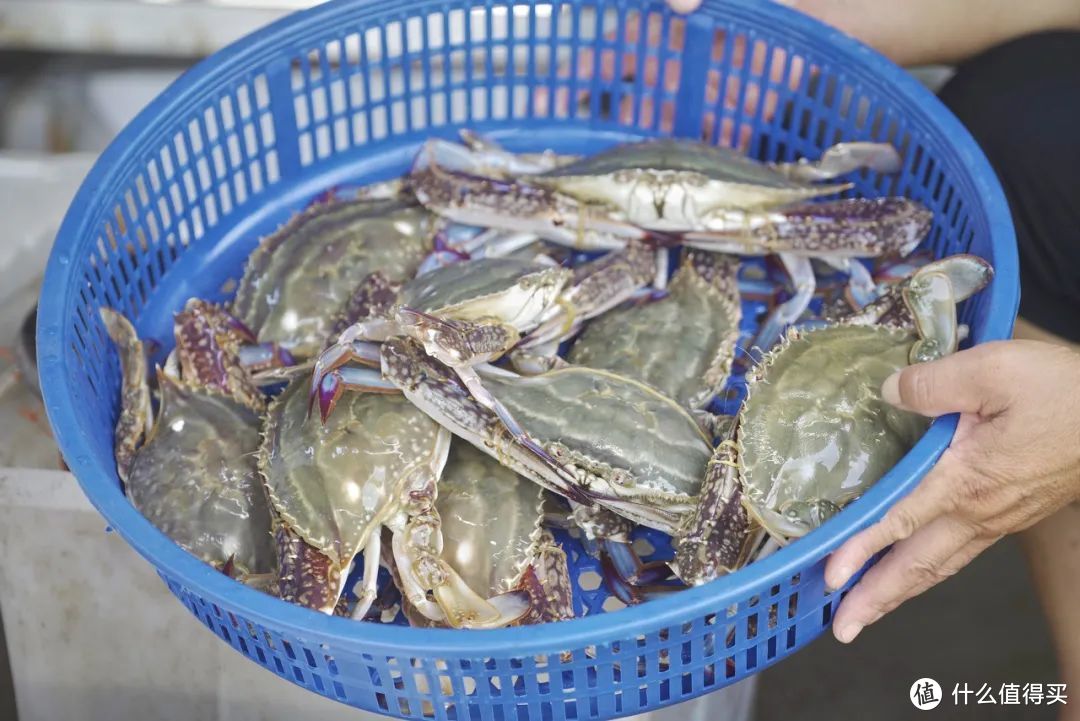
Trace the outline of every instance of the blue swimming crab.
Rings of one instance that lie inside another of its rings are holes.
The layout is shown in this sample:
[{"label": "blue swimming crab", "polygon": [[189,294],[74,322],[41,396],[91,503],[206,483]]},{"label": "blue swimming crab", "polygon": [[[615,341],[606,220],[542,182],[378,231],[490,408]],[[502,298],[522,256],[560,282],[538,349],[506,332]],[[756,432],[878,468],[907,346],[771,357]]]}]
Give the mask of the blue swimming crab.
[{"label": "blue swimming crab", "polygon": [[684,256],[681,266],[672,279],[663,298],[619,308],[593,320],[575,341],[567,357],[570,363],[609,371],[645,382],[691,409],[703,409],[724,386],[730,373],[739,333],[741,310],[737,280],[738,258],[697,250],[689,250]]},{"label": "blue swimming crab", "polygon": [[155,418],[152,410],[145,355],[134,328],[121,313],[102,307],[100,316],[119,353],[122,371],[121,407],[115,431],[115,451],[118,473],[134,506],[158,528],[193,555],[236,578],[260,587],[273,578],[276,568],[270,509],[255,463],[263,401],[238,361],[239,346],[248,339],[233,326],[231,318],[216,306],[192,299],[175,320],[176,347],[165,369],[156,371],[161,405]]},{"label": "blue swimming crab", "polygon": [[715,453],[701,491],[701,504],[675,535],[675,570],[686,583],[702,583],[743,565],[758,526],[782,544],[811,531],[855,499],[890,469],[915,443],[930,423],[927,418],[891,407],[880,396],[881,383],[897,369],[955,351],[958,342],[957,303],[979,291],[993,277],[989,264],[973,255],[957,255],[924,266],[866,308],[825,327],[809,330],[790,329],[781,344],[748,373],[748,394],[739,413]]},{"label": "blue swimming crab", "polygon": [[[352,325],[316,360],[311,389],[312,401],[318,400],[322,417],[326,418],[343,392],[351,386],[350,375],[339,370],[352,361],[369,362],[371,354],[380,352],[372,343],[404,336],[418,341],[429,355],[453,370],[477,400],[503,418],[508,416],[500,401],[489,394],[473,368],[477,365],[496,359],[520,345],[549,347],[577,330],[581,323],[630,297],[649,283],[654,271],[652,250],[633,242],[625,247],[570,270],[556,266],[506,258],[485,259],[458,263],[421,276],[402,286],[396,306],[385,316]],[[512,425],[520,442],[530,447],[535,455],[558,467],[519,427]]]},{"label": "blue swimming crab", "polygon": [[573,247],[594,249],[619,247],[627,241],[649,239],[664,245],[681,241],[700,249],[744,255],[778,254],[794,283],[795,295],[775,310],[759,332],[757,343],[764,348],[771,346],[785,326],[799,319],[813,296],[815,281],[810,259],[817,258],[849,271],[860,304],[873,298],[873,281],[857,259],[907,254],[924,238],[933,216],[922,204],[903,198],[845,199],[806,204],[805,200],[849,189],[849,184],[817,185],[808,179],[830,178],[864,166],[882,173],[898,170],[900,158],[891,146],[871,143],[845,143],[826,150],[820,162],[773,165],[759,163],[724,149],[680,139],[658,139],[620,145],[593,156],[540,173],[509,178],[482,175],[488,164],[481,152],[471,163],[441,145],[422,148],[409,178],[409,186],[423,205],[452,221],[506,230],[531,232],[547,240]]},{"label": "blue swimming crab", "polygon": [[[348,199],[330,198],[316,202],[262,241],[248,259],[231,308],[232,313],[264,344],[275,344],[293,357],[304,360],[321,351],[332,338],[334,327],[342,319],[353,321],[348,308],[365,289],[370,275],[377,271],[384,282],[401,282],[413,276],[421,262],[432,251],[434,238],[441,225],[437,218],[406,196]],[[264,345],[262,354],[255,347],[244,351],[245,362],[255,367],[268,350]]]}]

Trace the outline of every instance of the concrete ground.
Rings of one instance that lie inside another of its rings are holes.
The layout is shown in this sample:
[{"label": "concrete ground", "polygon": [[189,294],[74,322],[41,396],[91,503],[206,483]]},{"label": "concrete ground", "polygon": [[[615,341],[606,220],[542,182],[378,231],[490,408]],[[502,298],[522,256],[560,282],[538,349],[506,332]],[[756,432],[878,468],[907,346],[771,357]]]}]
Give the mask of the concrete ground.
[{"label": "concrete ground", "polygon": [[6,642],[4,635],[2,622],[0,622],[0,719],[16,719],[15,712],[14,693]]},{"label": "concrete ground", "polygon": [[[976,690],[985,682],[997,691],[1002,683],[1054,683],[1057,679],[1050,639],[1031,588],[1019,543],[1008,539],[991,548],[954,578],[908,603],[861,634],[853,645],[845,646],[826,635],[791,658],[764,672],[759,682],[757,721],[828,721],[871,718],[880,721],[922,718],[997,720],[1053,720],[1060,706],[953,706],[952,691],[957,682]],[[911,684],[925,676],[939,681],[946,697],[934,711],[920,712],[907,700]]]}]

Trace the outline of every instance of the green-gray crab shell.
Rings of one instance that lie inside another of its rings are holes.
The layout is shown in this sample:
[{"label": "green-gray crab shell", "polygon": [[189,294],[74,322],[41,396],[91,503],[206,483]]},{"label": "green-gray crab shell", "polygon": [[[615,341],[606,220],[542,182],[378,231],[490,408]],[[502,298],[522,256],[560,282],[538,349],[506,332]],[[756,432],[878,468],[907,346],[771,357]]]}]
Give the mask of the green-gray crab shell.
[{"label": "green-gray crab shell", "polygon": [[726,382],[738,336],[738,327],[741,316],[737,293],[724,293],[715,285],[707,281],[691,267],[683,266],[669,284],[669,297],[645,305],[620,308],[602,315],[591,322],[574,344],[567,358],[571,363],[605,370],[647,383],[686,407],[699,408],[707,404]]},{"label": "green-gray crab shell", "polygon": [[164,533],[195,556],[220,568],[231,558],[241,575],[272,573],[276,567],[276,553],[270,528],[271,513],[254,458],[259,445],[259,417],[251,410],[220,394],[194,389],[161,375],[162,406],[151,436],[135,455],[128,477],[127,491],[135,507]]},{"label": "green-gray crab shell", "polygon": [[571,276],[571,271],[565,268],[542,265],[529,260],[496,257],[477,259],[449,265],[417,277],[405,284],[399,294],[399,303],[413,309],[465,321],[495,318],[522,328],[528,326],[539,313],[551,305]]},{"label": "green-gray crab shell", "polygon": [[494,595],[512,590],[525,567],[532,559],[541,518],[542,488],[520,476],[468,443],[457,439],[453,444],[439,484],[436,508],[441,519],[441,528],[445,546],[443,557],[471,588],[484,595]]},{"label": "green-gray crab shell", "polygon": [[412,276],[425,256],[430,252],[437,219],[421,206],[401,200],[362,200],[322,202],[303,212],[261,243],[249,258],[233,304],[232,312],[255,332],[261,342],[277,341],[299,357],[307,357],[322,349],[337,317],[355,290],[370,273],[379,269],[388,280],[403,280]]},{"label": "green-gray crab shell", "polygon": [[294,380],[270,406],[258,460],[275,511],[300,537],[344,568],[390,515],[403,510],[408,482],[438,462],[440,427],[401,396],[392,394],[350,393],[344,395],[324,425],[317,414],[308,415],[308,376]]},{"label": "green-gray crab shell", "polygon": [[682,175],[691,183],[701,183],[695,191],[713,200],[710,205],[751,209],[756,207],[773,206],[833,193],[848,186],[815,184],[790,178],[769,165],[758,162],[730,149],[684,139],[656,139],[618,145],[607,150],[531,177],[530,181],[556,189],[584,200],[591,200],[621,206],[623,197],[636,176],[648,174]]},{"label": "green-gray crab shell", "polygon": [[910,331],[843,324],[801,333],[792,333],[749,380],[748,394],[740,413],[738,437],[745,503],[751,512],[774,537],[789,538],[804,535],[864,492],[900,460],[928,428],[929,419],[894,408],[882,399],[879,388],[887,377],[908,364],[908,354],[915,337]]},{"label": "green-gray crab shell", "polygon": [[485,377],[484,383],[489,392],[509,410],[528,434],[577,471],[595,477],[598,491],[618,499],[632,499],[634,507],[654,500],[661,506],[655,512],[682,514],[698,493],[712,450],[711,443],[688,412],[674,401],[642,383],[614,374],[590,368],[570,367],[531,377]]}]

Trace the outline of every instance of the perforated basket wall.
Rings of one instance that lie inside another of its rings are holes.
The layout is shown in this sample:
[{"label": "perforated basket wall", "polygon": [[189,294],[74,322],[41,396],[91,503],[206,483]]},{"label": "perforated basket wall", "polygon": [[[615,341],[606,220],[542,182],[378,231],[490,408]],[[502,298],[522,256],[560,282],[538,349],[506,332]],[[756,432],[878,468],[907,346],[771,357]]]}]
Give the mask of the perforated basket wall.
[{"label": "perforated basket wall", "polygon": [[[883,139],[895,143],[906,159],[901,174],[857,177],[855,194],[908,194],[933,208],[936,220],[927,243],[936,255],[968,250],[991,260],[998,274],[990,288],[961,309],[975,343],[1009,336],[1018,300],[1015,243],[1005,201],[988,165],[964,129],[917,83],[871,50],[784,7],[744,0],[709,2],[689,19],[675,16],[658,4],[583,1],[547,3],[402,0],[395,2],[334,2],[286,19],[218,53],[177,81],[124,131],[96,164],[70,209],[51,256],[39,310],[39,360],[48,413],[65,458],[94,504],[116,530],[156,567],[177,597],[213,632],[246,656],[284,678],[344,703],[395,716],[447,719],[594,719],[636,713],[684,700],[741,679],[796,651],[826,628],[840,595],[824,593],[822,559],[845,538],[874,520],[914,485],[948,443],[955,421],[942,418],[900,464],[861,499],[811,535],[730,578],[636,607],[603,614],[603,588],[578,588],[583,618],[555,625],[484,632],[421,630],[327,618],[237,585],[182,551],[141,517],[124,498],[113,466],[112,429],[117,414],[118,362],[98,320],[97,308],[110,305],[137,319],[140,334],[170,343],[171,315],[191,295],[225,300],[257,240],[326,188],[393,177],[405,169],[419,142],[431,134],[452,137],[460,126],[491,132],[514,150],[547,148],[580,154],[631,137],[671,134],[739,144],[763,160],[813,156],[838,139]],[[574,552],[579,571],[591,567]]]}]

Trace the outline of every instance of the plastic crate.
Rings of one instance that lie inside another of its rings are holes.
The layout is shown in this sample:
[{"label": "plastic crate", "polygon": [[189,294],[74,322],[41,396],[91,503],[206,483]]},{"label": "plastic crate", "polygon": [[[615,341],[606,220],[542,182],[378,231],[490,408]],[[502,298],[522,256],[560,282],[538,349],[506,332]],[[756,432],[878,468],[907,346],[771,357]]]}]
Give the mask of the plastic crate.
[{"label": "plastic crate", "polygon": [[[113,527],[155,567],[177,597],[213,632],[257,663],[300,686],[357,707],[400,717],[497,721],[606,718],[642,712],[685,700],[740,680],[793,653],[827,628],[841,593],[825,593],[822,574],[826,555],[912,489],[950,441],[956,419],[940,418],[913,450],[879,483],[820,529],[735,575],[658,600],[606,614],[604,588],[577,588],[582,618],[551,625],[486,631],[423,630],[323,616],[245,588],[185,553],[136,512],[120,490],[111,438],[118,405],[119,363],[98,319],[97,308],[112,305],[136,320],[140,334],[171,344],[171,315],[190,295],[225,300],[256,242],[325,188],[390,178],[403,172],[420,142],[431,135],[453,137],[462,126],[490,133],[515,149],[591,152],[626,138],[661,135],[746,138],[752,155],[772,161],[814,156],[837,140],[869,139],[894,142],[906,160],[900,174],[857,176],[854,195],[902,194],[921,200],[936,213],[927,246],[936,256],[969,250],[990,260],[998,272],[991,286],[960,309],[975,342],[1009,337],[1018,302],[1017,256],[1007,205],[991,169],[964,128],[917,82],[882,57],[840,33],[779,5],[749,0],[712,1],[686,19],[655,3],[577,1],[546,3],[403,0],[396,2],[334,2],[293,15],[215,54],[179,79],[126,128],[98,161],[72,204],[49,261],[39,312],[39,363],[48,413],[63,454],[90,499]],[[595,568],[590,558],[570,547],[577,573]],[[651,85],[642,80],[653,64],[663,82]],[[535,102],[541,87],[554,102]]]}]

